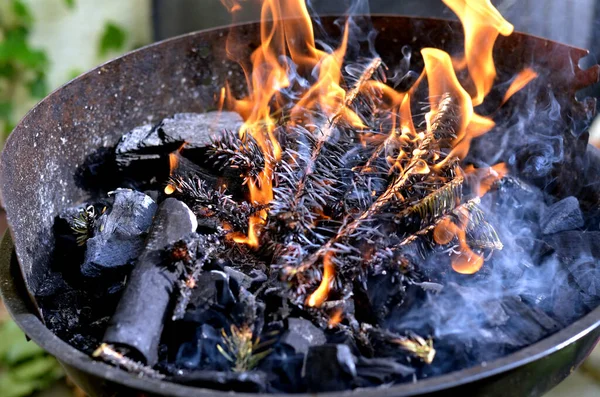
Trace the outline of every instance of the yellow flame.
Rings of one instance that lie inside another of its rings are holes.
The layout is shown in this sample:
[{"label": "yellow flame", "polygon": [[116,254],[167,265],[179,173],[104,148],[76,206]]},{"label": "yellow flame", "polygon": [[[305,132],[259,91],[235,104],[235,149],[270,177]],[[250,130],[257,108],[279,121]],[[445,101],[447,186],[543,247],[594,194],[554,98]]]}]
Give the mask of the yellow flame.
[{"label": "yellow flame", "polygon": [[493,48],[498,35],[509,36],[514,30],[513,25],[506,21],[489,0],[442,0],[456,14],[462,23],[465,36],[465,60],[475,91],[472,100],[474,106],[480,105],[493,86],[496,75],[496,70],[493,58]]}]

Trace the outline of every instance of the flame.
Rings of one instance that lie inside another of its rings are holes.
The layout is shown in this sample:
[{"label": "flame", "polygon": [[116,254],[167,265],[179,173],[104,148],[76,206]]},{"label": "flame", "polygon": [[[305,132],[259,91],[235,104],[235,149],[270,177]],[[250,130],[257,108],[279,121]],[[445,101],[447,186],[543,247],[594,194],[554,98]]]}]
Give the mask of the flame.
[{"label": "flame", "polygon": [[472,100],[474,106],[480,105],[493,86],[496,75],[496,71],[493,58],[493,48],[498,35],[509,36],[514,30],[513,25],[506,21],[492,4],[490,0],[442,0],[458,16],[463,26],[465,37],[465,62],[475,89],[475,93]]},{"label": "flame", "polygon": [[502,105],[504,105],[514,94],[518,92],[526,86],[533,80],[539,76],[534,70],[530,68],[526,68],[517,75],[509,87],[503,98]]},{"label": "flame", "polygon": [[318,288],[309,296],[307,300],[307,304],[311,307],[320,307],[327,298],[331,287],[331,283],[335,276],[335,267],[332,260],[333,255],[333,251],[328,251],[323,258],[323,276],[320,284]]},{"label": "flame", "polygon": [[[354,89],[347,89],[342,74],[349,38],[349,23],[345,25],[339,46],[330,50],[319,49],[314,37],[314,29],[305,0],[263,0],[261,9],[260,44],[248,59],[245,55],[243,38],[230,36],[227,42],[227,52],[231,59],[238,61],[245,71],[249,95],[239,100],[233,97],[229,86],[225,86],[218,97],[219,109],[227,108],[238,112],[245,120],[239,131],[240,137],[253,136],[265,157],[265,167],[258,175],[247,180],[249,201],[264,208],[251,216],[247,234],[231,233],[229,239],[256,249],[261,245],[261,232],[267,218],[268,205],[273,199],[273,172],[281,156],[281,148],[277,138],[277,114],[288,104],[281,91],[293,87],[299,98],[290,110],[290,124],[298,123],[310,129],[320,140],[331,134],[335,121],[340,119],[359,130],[365,127],[363,120],[352,109],[350,103],[358,93],[371,97],[381,109],[390,112],[393,121],[391,127],[379,127],[387,142],[401,148],[423,140],[425,132],[414,127],[411,106],[420,85],[427,83],[431,111],[425,116],[428,124],[440,110],[440,98],[448,96],[457,112],[457,126],[449,155],[434,165],[421,160],[411,162],[412,174],[429,174],[444,166],[453,158],[465,159],[472,141],[495,127],[493,119],[477,114],[475,108],[482,103],[493,87],[497,74],[493,58],[493,48],[498,36],[509,36],[515,28],[500,15],[489,0],[442,0],[462,21],[464,32],[464,58],[458,59],[439,49],[425,48],[420,51],[425,63],[423,73],[408,92],[398,92],[381,81],[363,81]],[[466,235],[467,221],[454,223],[444,219],[434,228],[434,239],[441,244],[447,244],[456,239],[460,250],[452,256],[453,269],[460,273],[475,273],[483,264],[483,259],[468,247]],[[322,255],[323,276],[318,287],[306,300],[307,305],[316,307],[325,302],[336,275],[333,253]],[[479,189],[474,193],[482,197],[496,180],[507,172],[504,165],[496,165],[479,176]],[[505,102],[537,76],[532,69],[524,69],[512,82],[504,97]],[[416,159],[420,154],[399,150],[387,156],[391,172],[406,166],[407,159]],[[231,13],[238,14],[243,0],[221,0]],[[311,76],[310,87],[297,83],[296,75]],[[368,133],[359,136],[364,144],[374,137]],[[166,186],[165,193],[172,192],[173,186]],[[438,161],[439,153],[432,156]]]},{"label": "flame", "polygon": [[328,324],[328,328],[334,328],[342,321],[343,317],[343,309],[339,308],[332,313],[332,314],[329,319]]},{"label": "flame", "polygon": [[[346,93],[340,84],[342,79],[341,72],[348,41],[348,30],[346,26],[340,47],[330,53],[318,49],[315,42],[313,28],[309,13],[303,0],[280,1],[276,0],[264,0],[261,11],[261,44],[251,55],[251,73],[245,68],[249,89],[249,96],[240,100],[233,99],[228,86],[225,90],[225,104],[240,114],[246,120],[239,131],[240,137],[249,134],[256,140],[266,159],[265,169],[254,179],[250,179],[248,183],[250,201],[259,205],[267,205],[273,200],[273,174],[274,166],[281,156],[281,148],[274,134],[277,122],[271,117],[277,106],[280,91],[290,85],[289,74],[288,55],[298,69],[318,70],[318,79],[304,94],[291,112],[292,120],[306,120],[306,114],[313,110],[317,110],[329,119],[341,117],[354,126],[363,126],[361,119],[353,112],[344,106]],[[238,234],[231,236],[235,242],[249,245],[256,249],[260,244],[260,230],[266,219],[266,210],[262,210],[250,218],[248,234],[244,236]],[[235,0],[222,0],[229,10],[238,10],[239,2]],[[235,44],[228,41],[228,53],[235,60]],[[327,134],[326,128],[322,133]]]},{"label": "flame", "polygon": [[[184,142],[177,150],[169,154],[169,176],[173,176],[179,167],[180,165],[180,154],[188,143]],[[164,193],[167,195],[173,194],[176,190],[176,186],[174,186],[172,182],[168,182],[164,189]]]},{"label": "flame", "polygon": [[448,218],[443,218],[436,226],[433,233],[434,240],[438,244],[445,245],[456,239],[458,243],[459,251],[452,254],[451,260],[454,271],[461,274],[473,274],[480,270],[483,265],[484,261],[483,257],[475,253],[469,246],[467,242],[466,229],[468,225],[469,214],[465,207],[459,208],[459,225]]}]

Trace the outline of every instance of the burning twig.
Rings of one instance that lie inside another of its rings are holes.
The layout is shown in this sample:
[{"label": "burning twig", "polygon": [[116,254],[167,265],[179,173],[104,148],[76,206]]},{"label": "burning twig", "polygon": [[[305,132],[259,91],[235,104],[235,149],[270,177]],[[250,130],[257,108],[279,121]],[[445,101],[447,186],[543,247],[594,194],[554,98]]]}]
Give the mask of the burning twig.
[{"label": "burning twig", "polygon": [[316,292],[321,297],[317,302],[310,298],[308,303],[312,306],[322,304],[322,290],[328,290],[334,274],[334,256],[341,246],[340,242],[349,237],[366,222],[370,221],[375,215],[380,213],[394,200],[404,201],[405,197],[401,192],[406,186],[410,178],[415,175],[425,175],[426,179],[431,173],[431,168],[436,164],[429,164],[425,159],[433,154],[432,145],[442,145],[454,136],[456,118],[452,116],[453,112],[452,100],[449,95],[444,95],[441,99],[437,111],[431,119],[427,130],[420,138],[416,149],[412,151],[412,156],[399,175],[395,177],[386,190],[375,200],[371,206],[356,218],[345,223],[339,230],[337,234],[317,250],[302,261],[300,265],[294,268],[289,266],[284,269],[284,273],[289,277],[305,271],[313,266],[322,258],[324,265],[325,272],[330,277],[323,276],[320,287]]},{"label": "burning twig", "polygon": [[246,133],[241,138],[236,131],[226,131],[216,139],[213,138],[212,143],[209,149],[209,154],[216,164],[221,166],[221,170],[226,167],[239,170],[246,183],[248,178],[259,181],[258,176],[265,166],[265,159],[260,147],[252,135]]},{"label": "burning twig", "polygon": [[[302,236],[309,234],[314,225],[314,219],[319,218],[312,211],[322,212],[326,204],[331,201],[332,190],[338,185],[338,174],[341,164],[339,160],[345,150],[340,142],[330,142],[332,133],[339,121],[358,96],[365,83],[371,78],[381,65],[381,59],[375,58],[367,66],[351,90],[346,93],[344,100],[336,110],[327,125],[318,129],[318,137],[305,130],[300,133],[308,143],[309,155],[301,155],[299,151],[286,150],[291,158],[295,159],[293,164],[283,164],[281,173],[282,181],[281,186],[275,189],[275,202],[271,208],[270,215],[276,219],[289,218],[294,218],[292,222],[287,222],[287,226],[294,231],[296,235]],[[296,218],[289,214],[300,214],[309,211],[306,215]]]},{"label": "burning twig", "polygon": [[175,308],[171,319],[175,321],[183,318],[191,297],[193,289],[196,288],[198,278],[203,271],[203,267],[222,247],[219,240],[220,235],[214,234],[205,236],[198,236],[194,243],[201,249],[196,249],[196,254],[201,254],[192,261],[191,259],[188,263],[194,262],[186,267],[186,274],[179,280],[178,285],[179,294]]},{"label": "burning twig", "polygon": [[166,377],[159,372],[141,363],[127,357],[116,349],[111,344],[103,343],[92,353],[92,357],[100,359],[106,362],[124,369],[129,372],[143,376],[156,379],[162,379]]},{"label": "burning twig", "polygon": [[169,184],[174,187],[176,193],[193,211],[199,218],[206,218],[214,216],[226,224],[231,226],[236,230],[245,231],[248,226],[248,221],[251,215],[252,215],[263,208],[254,206],[246,202],[239,203],[230,196],[226,194],[224,190],[210,188],[205,181],[196,176],[190,177],[177,177],[171,178]]}]

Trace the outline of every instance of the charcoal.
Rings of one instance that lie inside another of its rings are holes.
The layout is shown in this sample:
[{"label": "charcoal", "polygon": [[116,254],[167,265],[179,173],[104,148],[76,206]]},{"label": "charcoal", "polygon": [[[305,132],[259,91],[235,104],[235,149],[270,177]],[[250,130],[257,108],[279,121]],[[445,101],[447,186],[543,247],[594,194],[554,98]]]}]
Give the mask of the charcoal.
[{"label": "charcoal", "polygon": [[310,347],[322,345],[327,342],[324,332],[309,321],[301,318],[288,318],[288,329],[282,337],[281,342],[290,346],[293,347],[296,352],[306,354]]},{"label": "charcoal", "polygon": [[292,347],[280,344],[273,348],[273,351],[259,364],[259,368],[269,374],[269,383],[271,388],[281,392],[292,393],[296,393],[303,392],[306,387],[301,375],[304,358],[304,354],[296,353]]},{"label": "charcoal", "polygon": [[156,160],[166,153],[175,150],[185,142],[187,149],[206,147],[210,142],[211,137],[224,130],[237,131],[243,122],[240,116],[234,112],[211,112],[201,114],[189,113],[181,113],[165,119],[155,126],[145,125],[134,129],[122,137],[116,148],[116,163],[122,168],[130,166],[133,161],[146,160]]},{"label": "charcoal", "polygon": [[221,371],[229,368],[230,364],[222,354],[216,348],[217,344],[222,343],[222,338],[220,332],[208,324],[202,324],[197,329],[193,340],[185,342],[180,346],[176,357],[176,364],[181,367],[189,370],[204,369],[208,369]]},{"label": "charcoal", "polygon": [[226,265],[224,268],[225,273],[229,275],[229,277],[237,282],[239,286],[248,289],[252,286],[253,278],[238,270],[232,268]]},{"label": "charcoal", "polygon": [[261,270],[257,269],[253,269],[247,274],[241,271],[228,266],[224,266],[223,270],[228,274],[231,280],[236,282],[238,286],[242,287],[250,291],[254,291],[258,289],[267,279],[266,274]]},{"label": "charcoal", "polygon": [[318,346],[311,346],[308,351],[305,358],[303,368],[303,373],[307,386],[309,392],[320,392],[339,391],[348,389],[355,379],[357,374],[356,365],[357,358],[351,353],[349,346],[337,344],[326,344]]},{"label": "charcoal", "polygon": [[257,301],[256,297],[242,286],[238,292],[238,297],[237,302],[232,310],[232,315],[236,321],[236,323],[243,324],[255,324],[254,331],[256,332],[260,330],[263,324],[262,315],[264,311],[264,303]]},{"label": "charcoal", "polygon": [[574,231],[564,231],[544,237],[544,241],[553,249],[557,257],[562,263],[569,264],[581,257],[587,257],[600,258],[600,244],[597,243],[600,241],[600,232]]},{"label": "charcoal", "polygon": [[110,208],[95,221],[93,237],[87,240],[85,258],[81,268],[81,273],[87,277],[96,277],[101,275],[104,271],[121,267],[130,263],[139,256],[144,248],[144,241],[157,207],[156,203],[148,196],[140,192],[127,189],[117,189],[114,193],[114,202]]},{"label": "charcoal", "polygon": [[502,307],[509,319],[504,325],[500,326],[501,331],[510,338],[512,345],[516,348],[527,346],[557,331],[561,328],[561,324],[539,309],[531,306],[527,304],[517,297],[509,297],[502,300]]},{"label": "charcoal", "polygon": [[204,371],[197,371],[174,377],[171,380],[182,384],[192,386],[224,391],[232,391],[244,393],[260,393],[266,391],[267,375],[261,371],[243,372],[239,373],[233,372]]},{"label": "charcoal", "polygon": [[224,272],[213,270],[214,271],[204,272],[199,276],[188,306],[189,310],[205,310],[211,307],[217,306],[221,308],[224,308],[234,303],[236,299],[229,287],[229,276]]},{"label": "charcoal", "polygon": [[379,385],[402,379],[412,375],[415,373],[415,369],[409,367],[401,364],[390,358],[368,358],[360,356],[357,361],[356,365],[357,379],[358,377],[357,386],[364,387],[375,385]]},{"label": "charcoal", "polygon": [[136,359],[152,366],[156,364],[158,346],[167,310],[175,284],[181,273],[181,268],[173,266],[166,266],[164,258],[164,248],[184,238],[196,230],[197,224],[195,216],[185,204],[173,198],[167,198],[159,207],[153,222],[145,248],[137,261],[126,288],[106,331],[104,338],[106,342],[119,346],[125,346],[133,351]]},{"label": "charcoal", "polygon": [[582,295],[583,302],[590,310],[596,307],[600,302],[600,265],[597,259],[587,258],[583,258],[568,265],[568,270]]},{"label": "charcoal", "polygon": [[583,216],[577,198],[571,196],[557,202],[545,209],[540,220],[540,224],[543,234],[551,234],[576,229],[582,227],[584,224]]}]

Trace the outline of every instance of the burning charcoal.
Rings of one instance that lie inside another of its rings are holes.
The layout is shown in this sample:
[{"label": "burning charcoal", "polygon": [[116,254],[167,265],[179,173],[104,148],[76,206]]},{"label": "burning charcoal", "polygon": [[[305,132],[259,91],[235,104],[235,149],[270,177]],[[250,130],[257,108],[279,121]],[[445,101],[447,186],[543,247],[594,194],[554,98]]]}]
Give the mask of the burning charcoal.
[{"label": "burning charcoal", "polygon": [[310,347],[304,361],[303,368],[303,373],[309,392],[325,392],[346,390],[354,381],[357,375],[356,363],[357,359],[351,352],[349,346],[338,344],[327,344],[323,345]]},{"label": "burning charcoal", "polygon": [[237,323],[248,324],[252,324],[254,332],[258,332],[262,329],[263,321],[263,315],[265,307],[264,303],[257,301],[256,297],[243,287],[239,289],[237,303],[232,310],[232,316]]},{"label": "burning charcoal", "polygon": [[116,162],[122,168],[127,167],[135,160],[157,160],[163,155],[177,149],[181,145],[185,143],[187,149],[207,146],[211,141],[211,137],[224,130],[230,130],[237,131],[243,122],[240,116],[234,112],[210,112],[202,114],[187,113],[177,114],[171,118],[164,119],[161,123],[153,127],[149,125],[138,127],[122,137],[116,148]]},{"label": "burning charcoal", "polygon": [[233,391],[243,393],[263,393],[266,389],[266,374],[260,371],[245,372],[241,373],[211,371],[201,370],[174,377],[170,380],[186,385],[224,391]]},{"label": "burning charcoal", "polygon": [[307,320],[299,318],[288,318],[288,328],[287,330],[281,339],[281,342],[294,348],[296,352],[306,354],[310,347],[322,345],[327,342],[324,332]]},{"label": "burning charcoal", "polygon": [[390,358],[368,358],[360,356],[356,364],[356,368],[358,381],[357,387],[364,387],[393,382],[414,374],[415,370],[414,369],[401,364]]},{"label": "burning charcoal", "polygon": [[579,228],[583,226],[584,222],[583,216],[579,206],[579,202],[577,198],[570,196],[546,208],[542,215],[540,222],[543,234],[550,234]]},{"label": "burning charcoal", "polygon": [[85,259],[81,267],[82,274],[87,277],[97,277],[105,270],[118,268],[128,264],[140,255],[144,247],[145,235],[150,226],[157,207],[156,203],[149,197],[142,193],[126,189],[119,189],[114,192],[114,202],[111,208],[99,217],[94,224],[93,237],[87,240],[86,245]]},{"label": "burning charcoal", "polygon": [[155,365],[157,358],[157,350],[167,309],[175,284],[181,272],[178,268],[168,267],[163,258],[163,250],[169,245],[175,243],[196,230],[197,226],[196,218],[188,207],[176,199],[168,198],[159,206],[150,231],[146,246],[138,259],[122,297],[105,333],[104,341],[117,345],[124,345],[131,349],[148,365]]}]

